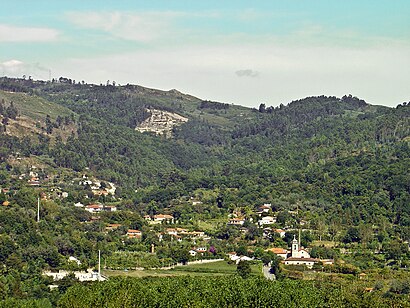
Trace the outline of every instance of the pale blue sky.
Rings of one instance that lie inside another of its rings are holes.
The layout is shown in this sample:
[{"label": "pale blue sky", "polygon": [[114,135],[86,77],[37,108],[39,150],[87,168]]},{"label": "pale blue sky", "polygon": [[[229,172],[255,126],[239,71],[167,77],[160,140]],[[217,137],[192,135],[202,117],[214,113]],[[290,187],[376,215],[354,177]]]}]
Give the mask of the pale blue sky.
[{"label": "pale blue sky", "polygon": [[39,79],[48,79],[50,69],[52,77],[66,76],[73,79],[96,83],[113,80],[121,84],[131,83],[167,90],[173,88],[203,98],[256,107],[261,101],[273,106],[306,96],[326,94],[340,96],[351,93],[372,103],[393,106],[410,99],[408,88],[410,80],[410,0],[336,1],[329,0],[259,1],[153,1],[18,1],[0,1],[0,74],[10,76],[30,75]]}]

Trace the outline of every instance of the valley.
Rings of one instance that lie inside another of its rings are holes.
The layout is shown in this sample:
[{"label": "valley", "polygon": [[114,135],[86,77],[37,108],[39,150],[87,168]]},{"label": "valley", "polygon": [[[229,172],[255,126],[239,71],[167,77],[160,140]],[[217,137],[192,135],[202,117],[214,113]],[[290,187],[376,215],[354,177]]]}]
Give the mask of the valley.
[{"label": "valley", "polygon": [[[309,97],[275,107],[262,105],[253,109],[224,103],[204,100],[173,90],[163,91],[131,85],[97,85],[70,82],[64,77],[54,82],[2,77],[0,81],[0,205],[0,259],[2,275],[0,285],[2,299],[11,303],[21,301],[44,301],[61,307],[98,305],[96,294],[108,294],[112,288],[125,298],[125,286],[132,292],[134,300],[154,297],[142,285],[177,293],[174,304],[187,303],[200,307],[213,300],[218,305],[224,305],[225,295],[212,296],[217,288],[241,289],[239,306],[256,299],[267,307],[276,303],[285,304],[297,287],[310,296],[299,296],[300,305],[325,306],[327,302],[388,306],[393,303],[408,304],[410,253],[410,103],[400,103],[394,108],[371,105],[351,94],[341,97],[323,96]],[[81,283],[71,274],[85,271],[109,280],[92,284]],[[268,267],[276,281],[269,281],[263,277],[262,266]],[[68,274],[59,280],[43,275],[44,271]],[[184,291],[203,289],[205,301],[197,294],[190,297]],[[274,295],[256,291],[260,285]],[[108,295],[103,300],[116,300]],[[165,299],[156,293],[158,301]]]}]

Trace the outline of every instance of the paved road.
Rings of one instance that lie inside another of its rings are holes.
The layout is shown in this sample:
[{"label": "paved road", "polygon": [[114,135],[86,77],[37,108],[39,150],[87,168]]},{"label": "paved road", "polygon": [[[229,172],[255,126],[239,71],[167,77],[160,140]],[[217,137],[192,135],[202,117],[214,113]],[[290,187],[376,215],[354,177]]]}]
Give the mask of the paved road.
[{"label": "paved road", "polygon": [[269,270],[270,272],[270,266],[264,266],[262,267],[262,271],[263,273],[265,278],[269,280],[275,280],[275,275],[270,273]]}]

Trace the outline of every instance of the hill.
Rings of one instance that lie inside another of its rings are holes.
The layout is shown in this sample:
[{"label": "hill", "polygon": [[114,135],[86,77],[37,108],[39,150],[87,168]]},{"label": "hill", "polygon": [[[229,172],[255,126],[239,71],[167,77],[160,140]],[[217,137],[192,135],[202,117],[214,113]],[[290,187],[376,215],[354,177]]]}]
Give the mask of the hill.
[{"label": "hill", "polygon": [[[300,228],[302,246],[311,245],[312,241],[334,243],[331,249],[319,244],[311,248],[312,255],[337,259],[337,266],[331,269],[347,275],[382,267],[396,271],[408,269],[410,257],[408,246],[410,239],[410,104],[404,103],[392,108],[371,105],[360,99],[348,95],[340,98],[323,96],[305,98],[276,107],[262,105],[255,109],[199,99],[174,90],[162,91],[131,85],[99,85],[79,84],[64,78],[53,82],[0,78],[0,111],[2,123],[0,137],[0,202],[5,205],[0,210],[0,262],[3,266],[8,297],[19,297],[31,285],[36,287],[26,291],[28,298],[43,298],[46,281],[40,270],[75,268],[67,259],[73,255],[83,262],[81,268],[96,265],[98,250],[102,250],[105,259],[125,268],[132,264],[159,265],[189,260],[188,252],[196,247],[210,247],[204,252],[206,257],[222,257],[232,251],[262,259],[270,245],[286,249]],[[155,221],[157,213],[161,217],[173,217],[175,229]],[[36,198],[41,195],[41,221],[36,223]],[[166,126],[166,135],[148,131],[159,123]],[[261,216],[272,217],[272,223],[266,228],[258,223]],[[143,232],[140,238],[128,238],[128,230]],[[304,277],[303,273],[286,269],[288,277]],[[237,226],[228,223],[233,217],[243,223]],[[267,213],[259,209],[262,204],[269,204]],[[69,279],[59,283],[63,290],[65,283],[75,283]],[[275,233],[277,229],[285,230],[283,237]],[[201,238],[191,238],[192,234],[206,234]],[[184,234],[185,238],[175,236],[175,231]],[[90,213],[84,209],[84,205],[91,205]],[[34,274],[20,277],[19,272]],[[168,123],[179,122],[171,128]],[[96,213],[93,208],[103,209]]]}]

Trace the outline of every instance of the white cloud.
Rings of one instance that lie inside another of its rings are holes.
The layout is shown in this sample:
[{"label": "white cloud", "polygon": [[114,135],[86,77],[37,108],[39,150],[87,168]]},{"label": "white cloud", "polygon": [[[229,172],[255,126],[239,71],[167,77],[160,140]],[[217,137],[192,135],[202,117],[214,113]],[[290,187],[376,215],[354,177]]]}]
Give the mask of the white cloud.
[{"label": "white cloud", "polygon": [[0,24],[0,42],[37,42],[52,41],[57,39],[59,34],[57,30],[49,28],[31,27],[22,27]]},{"label": "white cloud", "polygon": [[153,40],[172,34],[170,27],[174,19],[183,14],[184,13],[172,12],[153,12],[135,13],[113,12],[68,12],[66,17],[70,22],[78,27],[85,29],[90,29],[103,31],[112,35],[112,36],[128,40],[145,42]]},{"label": "white cloud", "polygon": [[23,73],[25,66],[23,62],[15,59],[11,59],[13,60],[10,60],[0,63],[0,67],[2,71],[4,74],[5,75],[19,76],[22,72]]},{"label": "white cloud", "polygon": [[0,74],[11,77],[22,77],[23,75],[30,76],[35,79],[41,79],[45,80],[49,78],[50,69],[37,62],[38,63],[28,63],[15,59],[11,59],[0,63]]}]

